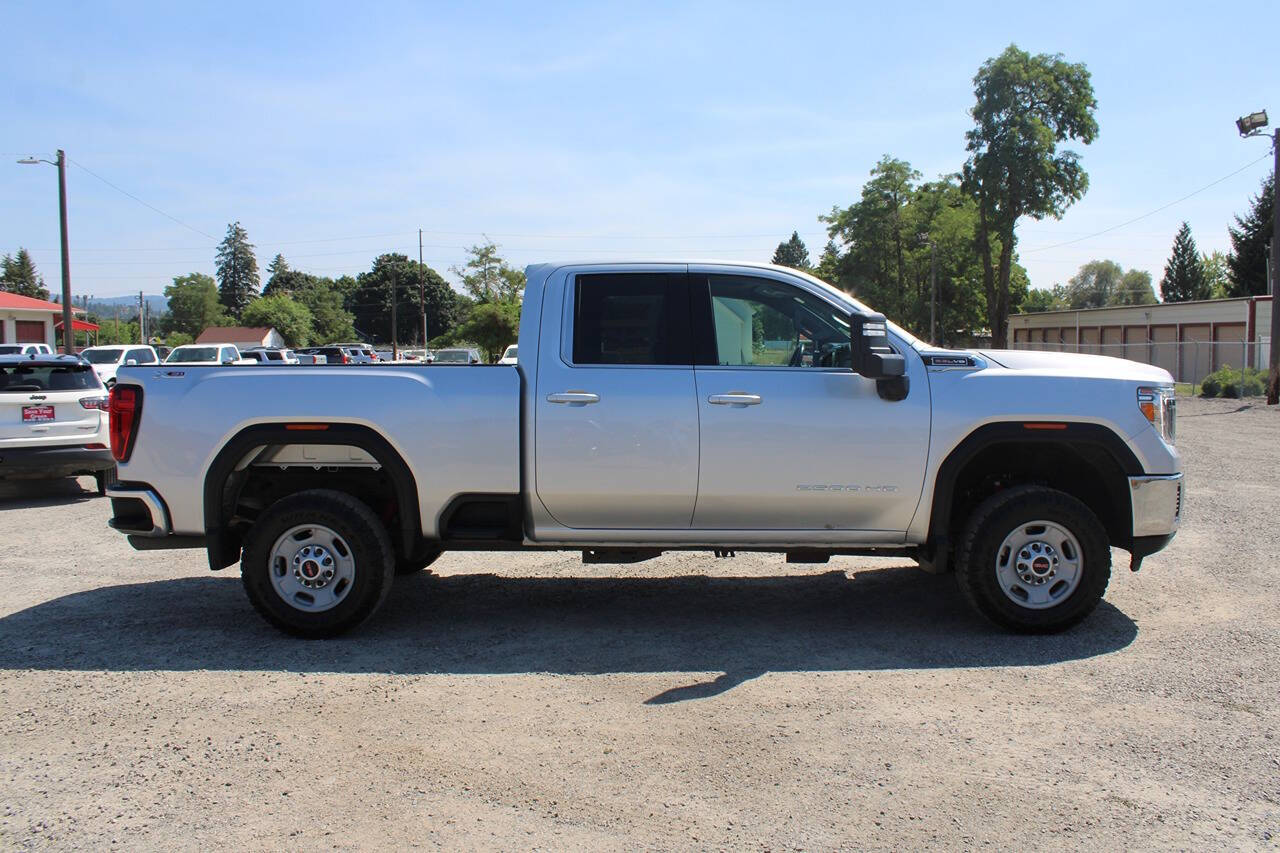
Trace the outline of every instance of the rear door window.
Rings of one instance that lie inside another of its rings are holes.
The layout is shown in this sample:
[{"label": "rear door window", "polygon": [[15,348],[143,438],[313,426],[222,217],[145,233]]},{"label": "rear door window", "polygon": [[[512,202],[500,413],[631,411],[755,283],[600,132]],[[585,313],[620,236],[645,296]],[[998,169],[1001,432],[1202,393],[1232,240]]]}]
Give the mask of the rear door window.
[{"label": "rear door window", "polygon": [[20,365],[0,367],[0,394],[12,394],[88,390],[101,388],[96,376],[89,364],[64,366]]},{"label": "rear door window", "polygon": [[683,273],[616,273],[577,275],[573,285],[572,361],[578,365],[691,365],[690,320],[687,275]]}]

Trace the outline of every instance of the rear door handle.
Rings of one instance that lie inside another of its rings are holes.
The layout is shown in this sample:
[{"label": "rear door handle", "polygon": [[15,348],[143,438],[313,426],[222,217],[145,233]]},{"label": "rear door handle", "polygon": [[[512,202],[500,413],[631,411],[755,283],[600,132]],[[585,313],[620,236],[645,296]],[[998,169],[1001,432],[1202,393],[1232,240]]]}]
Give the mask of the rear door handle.
[{"label": "rear door handle", "polygon": [[581,391],[568,391],[549,394],[546,399],[548,403],[585,405],[599,402],[599,395],[593,393]]},{"label": "rear door handle", "polygon": [[757,394],[737,391],[721,394],[716,394],[709,396],[708,402],[717,405],[745,406],[754,405],[758,405],[762,403],[762,397]]}]

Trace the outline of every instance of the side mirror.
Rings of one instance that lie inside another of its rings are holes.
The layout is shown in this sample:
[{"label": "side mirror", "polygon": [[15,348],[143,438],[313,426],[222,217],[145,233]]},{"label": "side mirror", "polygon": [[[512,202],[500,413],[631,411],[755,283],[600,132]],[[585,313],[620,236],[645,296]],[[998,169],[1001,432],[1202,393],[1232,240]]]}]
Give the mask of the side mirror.
[{"label": "side mirror", "polygon": [[851,316],[851,334],[852,366],[854,371],[867,378],[878,380],[903,376],[906,371],[905,357],[893,351],[888,342],[886,320],[882,314]]},{"label": "side mirror", "polygon": [[125,366],[137,366],[138,363],[136,359],[130,358],[125,360]]},{"label": "side mirror", "polygon": [[223,365],[234,365],[235,361],[232,359],[224,359],[222,362]]}]

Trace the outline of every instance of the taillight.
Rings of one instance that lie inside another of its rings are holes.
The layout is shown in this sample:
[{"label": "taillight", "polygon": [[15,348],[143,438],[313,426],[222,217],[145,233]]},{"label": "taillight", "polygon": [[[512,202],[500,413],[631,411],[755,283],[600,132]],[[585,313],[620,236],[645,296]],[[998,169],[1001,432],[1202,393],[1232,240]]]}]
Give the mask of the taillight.
[{"label": "taillight", "polygon": [[350,358],[347,354],[343,353],[342,358],[342,364],[346,364],[350,363]]},{"label": "taillight", "polygon": [[79,402],[82,407],[86,409],[95,409],[107,411],[109,407],[109,396],[97,396],[93,397],[80,398]]},{"label": "taillight", "polygon": [[132,452],[142,411],[142,389],[136,386],[118,384],[111,389],[109,397],[109,431],[111,452],[117,462],[127,462]]}]

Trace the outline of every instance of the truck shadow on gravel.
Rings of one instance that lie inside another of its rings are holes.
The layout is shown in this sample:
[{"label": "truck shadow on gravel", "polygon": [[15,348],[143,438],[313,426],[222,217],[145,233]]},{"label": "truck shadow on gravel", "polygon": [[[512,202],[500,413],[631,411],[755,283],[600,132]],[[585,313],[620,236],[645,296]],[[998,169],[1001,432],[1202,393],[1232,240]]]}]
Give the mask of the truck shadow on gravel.
[{"label": "truck shadow on gravel", "polygon": [[265,624],[249,606],[236,574],[183,578],[94,589],[54,599],[0,619],[0,668],[129,671],[245,670],[348,673],[455,674],[722,672],[722,677],[670,690],[648,701],[655,704],[712,696],[766,672],[863,670],[1046,665],[1116,652],[1133,642],[1138,628],[1124,613],[1104,602],[1084,624],[1061,635],[1044,637],[1009,635],[983,622],[963,604],[952,578],[928,576],[913,567],[772,577],[518,578],[482,574],[400,578],[380,613],[359,629],[333,641],[302,641],[286,637]]},{"label": "truck shadow on gravel", "polygon": [[[55,507],[99,498],[96,490],[92,486],[94,481],[87,477],[82,480],[75,478],[66,478],[47,480],[10,480],[0,481],[0,510]],[[82,482],[89,484],[90,488],[82,486]]]}]

